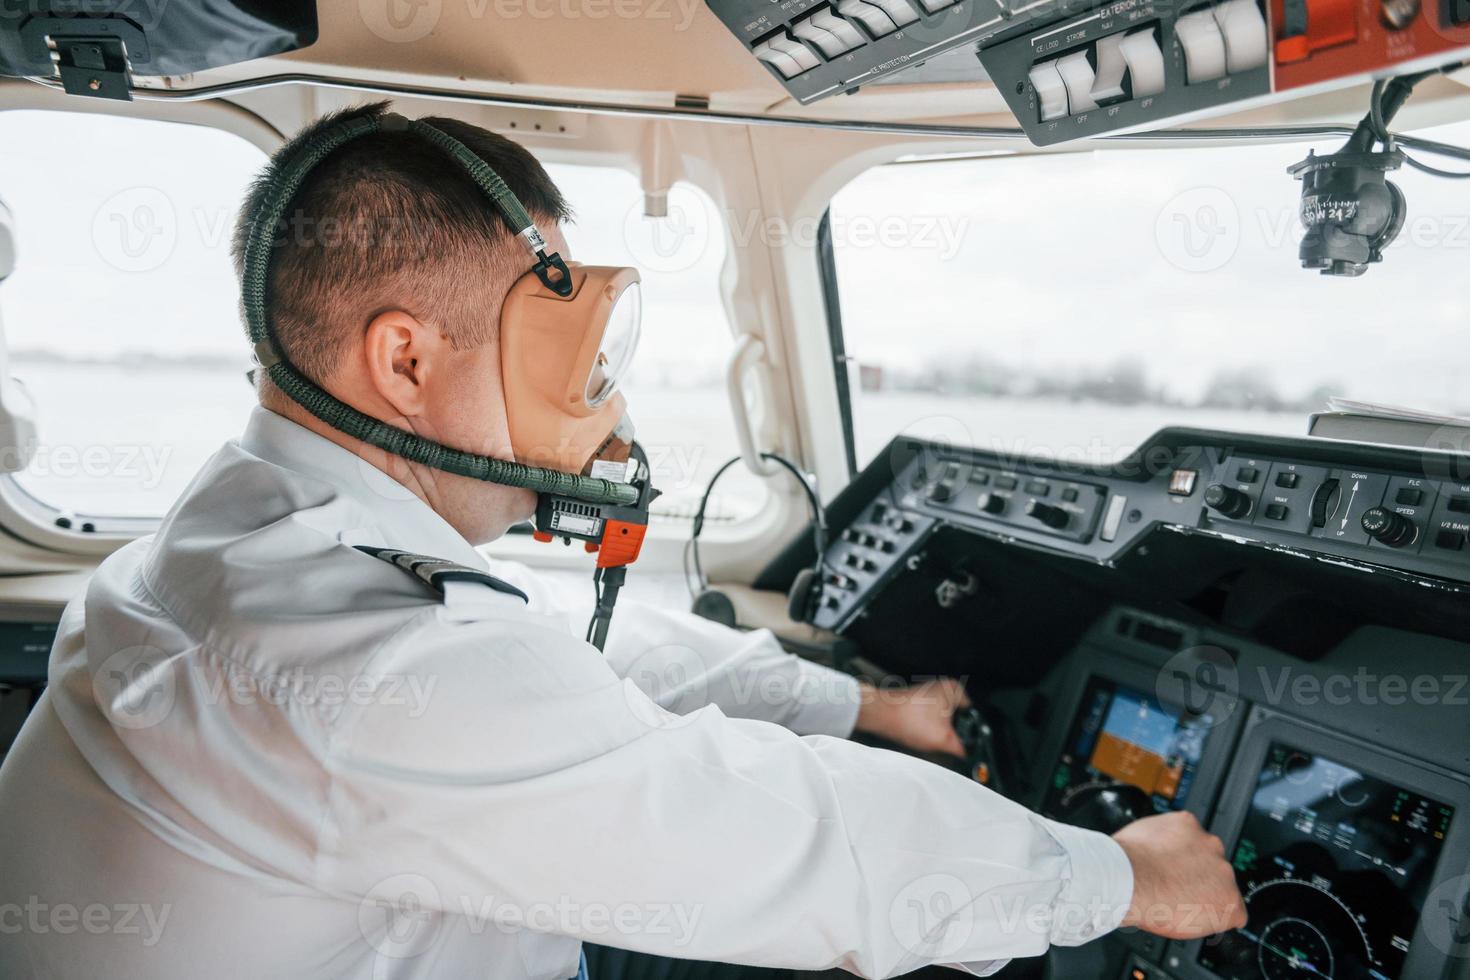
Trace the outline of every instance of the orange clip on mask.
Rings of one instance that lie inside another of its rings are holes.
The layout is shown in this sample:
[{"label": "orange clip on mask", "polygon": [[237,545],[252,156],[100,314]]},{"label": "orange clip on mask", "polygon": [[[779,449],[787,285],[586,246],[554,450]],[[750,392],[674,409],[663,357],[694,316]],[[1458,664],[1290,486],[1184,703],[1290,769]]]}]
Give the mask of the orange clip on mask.
[{"label": "orange clip on mask", "polygon": [[641,320],[640,276],[633,268],[568,264],[574,287],[569,297],[559,296],[534,275],[525,275],[513,285],[502,307],[500,334],[503,384],[512,449],[519,462],[564,472],[625,481],[634,430],[618,385],[637,347]]}]

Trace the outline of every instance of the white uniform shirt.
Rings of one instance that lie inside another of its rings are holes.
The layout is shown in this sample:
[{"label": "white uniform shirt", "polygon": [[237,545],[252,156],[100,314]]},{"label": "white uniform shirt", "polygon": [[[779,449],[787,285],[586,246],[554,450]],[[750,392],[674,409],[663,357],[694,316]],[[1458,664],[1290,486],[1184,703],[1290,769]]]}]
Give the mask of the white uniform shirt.
[{"label": "white uniform shirt", "polygon": [[940,766],[844,741],[857,713],[852,681],[783,653],[767,632],[740,634],[686,615],[620,603],[604,658],[550,604],[526,569],[497,565],[533,602],[473,583],[452,584],[442,599],[413,576],[351,546],[387,546],[484,568],[484,558],[427,506],[358,457],[281,417],[258,409],[241,443],[226,445],[197,476],[157,533],[110,556],[64,616],[50,666],[50,685],[0,773],[0,977],[19,978],[471,978],[560,980],[575,974],[582,940],[685,958],[892,976],[935,962],[987,973],[1006,959],[1085,941],[1117,926],[1133,888],[1128,860],[1107,837],[1053,824]]}]

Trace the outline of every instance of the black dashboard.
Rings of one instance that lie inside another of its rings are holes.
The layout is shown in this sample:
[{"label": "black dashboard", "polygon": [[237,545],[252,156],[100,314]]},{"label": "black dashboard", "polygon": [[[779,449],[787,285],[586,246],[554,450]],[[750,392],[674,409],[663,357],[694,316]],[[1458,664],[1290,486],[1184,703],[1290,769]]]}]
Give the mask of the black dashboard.
[{"label": "black dashboard", "polygon": [[899,438],[832,504],[841,528],[826,557],[823,591],[812,619],[814,625],[841,631],[865,608],[869,598],[942,527],[1105,565],[1114,563],[1158,532],[1211,535],[1231,542],[1365,570],[1373,569],[1432,588],[1470,590],[1470,461],[1457,455],[1305,439],[1278,439],[1185,429],[1166,429],[1125,459],[1103,466],[1076,465],[1050,459],[1016,458]]},{"label": "black dashboard", "polygon": [[859,475],[829,509],[830,538],[808,618],[868,651],[907,657],[899,672],[961,674],[997,732],[1007,792],[1049,817],[1107,832],[1150,813],[1188,809],[1223,839],[1247,904],[1248,926],[1200,943],[1172,943],[1136,930],[1049,955],[1045,967],[1015,963],[1005,975],[1136,980],[1422,980],[1470,976],[1470,550],[1470,464],[1464,457],[1383,447],[1170,429],[1119,463],[1100,467],[1018,458],[900,438]]}]

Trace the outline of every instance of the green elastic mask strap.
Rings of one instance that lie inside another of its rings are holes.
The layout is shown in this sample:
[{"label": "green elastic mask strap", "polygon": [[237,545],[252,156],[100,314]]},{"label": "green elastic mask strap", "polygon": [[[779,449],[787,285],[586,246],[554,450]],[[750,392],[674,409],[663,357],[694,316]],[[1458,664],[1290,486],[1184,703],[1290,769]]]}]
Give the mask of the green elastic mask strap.
[{"label": "green elastic mask strap", "polygon": [[[274,171],[250,226],[243,264],[242,305],[256,359],[281,391],[327,425],[384,451],[422,465],[492,483],[603,504],[632,505],[639,497],[634,486],[464,452],[404,431],[357,411],[314,384],[285,360],[271,326],[267,301],[270,260],[274,234],[306,176],[328,155],[351,140],[376,132],[408,131],[424,137],[460,163],[522,237],[531,245],[538,258],[537,274],[554,290],[563,282],[569,291],[571,281],[559,256],[546,257],[539,233],[522,205],[494,170],[457,140],[427,124],[390,114],[347,120],[316,135]],[[548,266],[562,275],[553,279]]]}]

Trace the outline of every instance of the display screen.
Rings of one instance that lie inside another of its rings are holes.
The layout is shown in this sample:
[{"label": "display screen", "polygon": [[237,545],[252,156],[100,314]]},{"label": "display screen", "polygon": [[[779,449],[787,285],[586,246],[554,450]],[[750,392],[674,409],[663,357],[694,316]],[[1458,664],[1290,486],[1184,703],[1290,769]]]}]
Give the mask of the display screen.
[{"label": "display screen", "polygon": [[1152,695],[1094,676],[1089,681],[1060,757],[1042,809],[1049,816],[1064,817],[1072,799],[1085,789],[1100,784],[1128,783],[1152,795],[1157,813],[1184,807],[1214,720],[1208,715],[1187,715],[1166,708]]},{"label": "display screen", "polygon": [[1274,742],[1269,748],[1232,857],[1249,916],[1247,927],[1204,944],[1198,961],[1206,968],[1227,980],[1332,978],[1336,980],[1399,980],[1410,945],[1454,811],[1452,807],[1368,775],[1330,759]]}]

